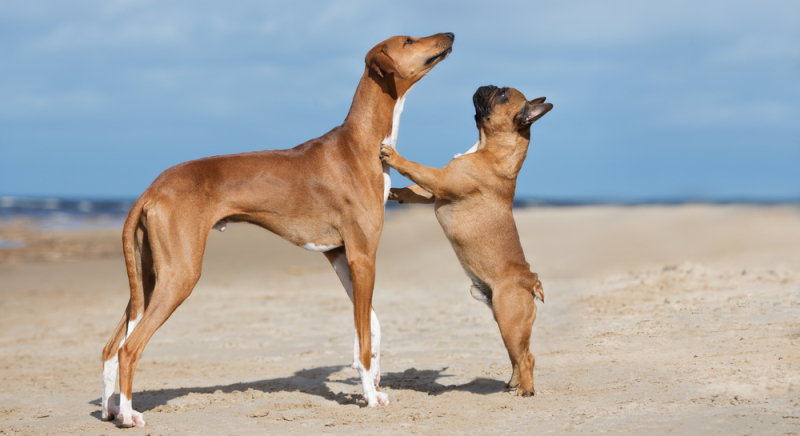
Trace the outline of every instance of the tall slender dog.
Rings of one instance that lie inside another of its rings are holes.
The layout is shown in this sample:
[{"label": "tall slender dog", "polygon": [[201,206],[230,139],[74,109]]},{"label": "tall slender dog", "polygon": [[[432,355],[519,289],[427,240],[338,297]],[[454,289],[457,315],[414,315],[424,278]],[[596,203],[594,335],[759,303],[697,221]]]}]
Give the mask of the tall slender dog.
[{"label": "tall slender dog", "polygon": [[545,300],[541,283],[525,259],[512,212],[517,176],[525,159],[529,145],[531,124],[552,109],[553,104],[544,103],[545,97],[529,101],[515,88],[480,87],[473,97],[476,113],[475,118],[479,132],[479,141],[463,155],[458,155],[442,169],[431,168],[403,159],[388,142],[381,147],[381,160],[417,184],[406,188],[391,190],[390,199],[404,203],[435,203],[436,216],[465,271],[474,283],[470,290],[473,296],[489,306],[497,322],[512,364],[512,377],[508,384],[510,388],[518,387],[516,394],[525,396],[534,394],[533,372],[535,360],[529,349],[531,330],[538,311],[534,299]]},{"label": "tall slender dog", "polygon": [[[132,409],[132,386],[135,369],[141,354],[152,335],[191,293],[201,274],[201,265],[208,233],[213,228],[224,230],[225,222],[248,222],[269,230],[306,249],[323,252],[332,265],[353,303],[356,336],[353,368],[359,371],[365,399],[369,406],[389,404],[388,395],[378,392],[380,326],[371,305],[375,274],[375,258],[383,224],[385,203],[390,189],[389,168],[379,162],[379,143],[396,143],[399,121],[407,93],[416,83],[451,52],[454,36],[451,32],[423,38],[392,37],[372,48],[365,58],[366,66],[344,123],[322,136],[288,150],[264,151],[206,158],[180,164],[163,172],[134,204],[123,227],[123,247],[131,295],[122,319],[102,352],[103,368],[102,418],[109,420],[116,418],[124,426],[145,427],[144,415]],[[113,402],[117,367],[120,375],[120,405]]]}]

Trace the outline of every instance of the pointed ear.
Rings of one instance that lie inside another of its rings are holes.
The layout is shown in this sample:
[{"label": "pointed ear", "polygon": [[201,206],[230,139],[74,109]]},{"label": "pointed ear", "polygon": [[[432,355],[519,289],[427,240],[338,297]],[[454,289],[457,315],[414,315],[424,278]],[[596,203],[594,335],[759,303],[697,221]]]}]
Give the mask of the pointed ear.
[{"label": "pointed ear", "polygon": [[521,126],[527,126],[531,124],[543,116],[553,108],[553,104],[549,103],[543,104],[529,104],[519,115],[518,119]]},{"label": "pointed ear", "polygon": [[376,72],[380,77],[384,77],[386,74],[393,73],[400,79],[404,79],[404,76],[400,73],[396,64],[392,58],[383,52],[380,51],[367,60],[368,66]]},{"label": "pointed ear", "polygon": [[539,97],[539,98],[532,100],[528,103],[531,105],[536,105],[544,103],[546,99],[546,97]]}]

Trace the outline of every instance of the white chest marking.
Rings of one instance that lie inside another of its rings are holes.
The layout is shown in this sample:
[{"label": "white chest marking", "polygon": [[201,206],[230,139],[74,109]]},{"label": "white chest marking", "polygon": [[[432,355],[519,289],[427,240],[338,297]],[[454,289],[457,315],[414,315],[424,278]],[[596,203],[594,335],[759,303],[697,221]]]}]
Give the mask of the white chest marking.
[{"label": "white chest marking", "polygon": [[474,153],[477,149],[480,143],[480,140],[477,141],[472,147],[462,154],[463,153],[459,153],[454,156],[454,159],[464,155]]},{"label": "white chest marking", "polygon": [[324,245],[318,246],[312,243],[308,243],[302,246],[302,248],[303,248],[310,251],[319,252],[326,252],[331,250],[335,248],[341,247],[343,245]]},{"label": "white chest marking", "polygon": [[[390,136],[383,140],[383,144],[389,144],[396,148],[398,133],[399,135],[399,127],[400,117],[404,109],[405,100],[408,94],[414,86],[413,84],[400,99],[396,103],[393,111],[392,128]],[[391,185],[390,168],[387,164],[383,164],[384,192],[384,205],[388,201]]]}]

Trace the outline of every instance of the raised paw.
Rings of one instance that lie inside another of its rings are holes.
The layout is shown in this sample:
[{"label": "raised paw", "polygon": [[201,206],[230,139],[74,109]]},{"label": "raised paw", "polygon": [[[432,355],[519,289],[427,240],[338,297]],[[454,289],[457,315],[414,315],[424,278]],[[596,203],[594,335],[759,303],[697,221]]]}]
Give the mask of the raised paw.
[{"label": "raised paw", "polygon": [[393,160],[397,155],[396,149],[392,145],[388,144],[381,144],[380,154],[381,153],[380,157],[381,161],[387,164],[391,165]]},{"label": "raised paw", "polygon": [[398,194],[398,192],[399,188],[391,188],[390,191],[388,198],[389,201],[396,201],[402,205],[403,201]]},{"label": "raised paw", "polygon": [[124,413],[117,415],[117,420],[120,421],[120,426],[129,428],[131,427],[142,428],[147,425],[143,417],[143,413],[132,411],[130,415]]}]

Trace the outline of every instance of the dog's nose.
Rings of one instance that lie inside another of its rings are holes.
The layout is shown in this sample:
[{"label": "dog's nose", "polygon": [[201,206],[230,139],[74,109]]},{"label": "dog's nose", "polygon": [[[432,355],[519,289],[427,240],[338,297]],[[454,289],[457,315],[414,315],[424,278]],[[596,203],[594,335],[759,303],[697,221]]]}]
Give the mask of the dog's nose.
[{"label": "dog's nose", "polygon": [[448,32],[444,34],[446,37],[452,41],[454,41],[454,34],[450,32]]}]

